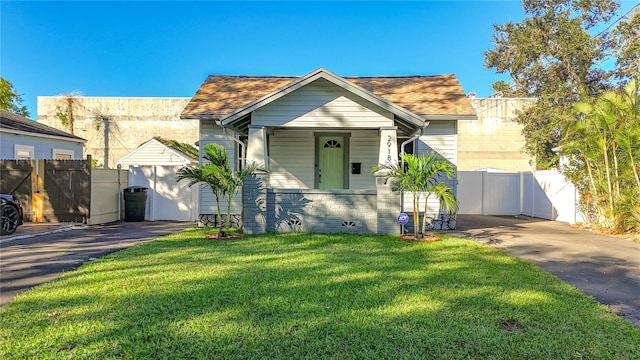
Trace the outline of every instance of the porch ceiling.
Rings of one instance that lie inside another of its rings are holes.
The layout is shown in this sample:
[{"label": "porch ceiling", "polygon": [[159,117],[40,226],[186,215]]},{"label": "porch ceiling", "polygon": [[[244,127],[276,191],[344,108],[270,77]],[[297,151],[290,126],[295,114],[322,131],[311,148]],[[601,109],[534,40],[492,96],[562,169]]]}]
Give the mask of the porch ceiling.
[{"label": "porch ceiling", "polygon": [[[401,118],[395,117],[394,119],[394,123],[397,128],[397,135],[401,137],[408,137],[414,134],[420,127],[419,127],[407,122]],[[241,135],[248,136],[248,130],[251,123],[251,115],[247,115],[235,122],[233,126],[226,127]],[[303,129],[321,131],[346,130],[350,131],[365,130],[379,130],[380,128],[373,127],[369,128],[344,128],[346,127],[336,128],[319,127],[307,128],[298,127],[292,128],[279,126],[271,128],[284,129],[301,130]]]}]

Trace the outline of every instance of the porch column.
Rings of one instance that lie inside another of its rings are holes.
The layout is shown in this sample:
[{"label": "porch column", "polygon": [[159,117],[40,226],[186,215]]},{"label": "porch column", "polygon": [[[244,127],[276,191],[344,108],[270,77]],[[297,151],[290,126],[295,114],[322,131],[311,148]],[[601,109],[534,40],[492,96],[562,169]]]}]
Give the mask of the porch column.
[{"label": "porch column", "polygon": [[392,191],[392,180],[385,178],[383,174],[376,173],[376,180],[377,224],[377,234],[386,235],[400,235],[400,226],[397,221],[397,218],[400,213],[400,191]]},{"label": "porch column", "polygon": [[[400,191],[392,191],[392,180],[385,178],[390,170],[381,170],[375,173],[376,180],[377,218],[377,233],[382,234],[395,235],[400,234],[400,227],[396,220],[400,212]],[[382,165],[398,165],[397,131],[395,127],[393,128],[380,128],[380,141],[378,163]]]},{"label": "porch column", "polygon": [[255,162],[263,166],[268,170],[267,145],[266,136],[266,128],[263,126],[249,126],[248,132],[247,151],[247,162]]},{"label": "porch column", "polygon": [[270,206],[268,202],[268,194],[266,186],[267,174],[263,172],[247,176],[244,181],[242,193],[243,205],[242,216],[243,230],[245,234],[259,234],[267,231],[267,213]]},{"label": "porch column", "polygon": [[[243,212],[242,217],[244,234],[257,234],[266,232],[267,226],[267,211],[268,207],[267,198],[268,173],[259,171],[247,177],[246,176],[243,186]],[[266,170],[268,166],[266,128],[263,126],[249,126],[246,154],[246,159],[247,163],[256,162]]]},{"label": "porch column", "polygon": [[[392,128],[380,128],[380,142],[379,149],[378,164],[385,165],[397,165],[398,163],[397,133],[396,127]],[[382,174],[378,174],[376,175],[386,174],[386,171],[378,172]]]}]

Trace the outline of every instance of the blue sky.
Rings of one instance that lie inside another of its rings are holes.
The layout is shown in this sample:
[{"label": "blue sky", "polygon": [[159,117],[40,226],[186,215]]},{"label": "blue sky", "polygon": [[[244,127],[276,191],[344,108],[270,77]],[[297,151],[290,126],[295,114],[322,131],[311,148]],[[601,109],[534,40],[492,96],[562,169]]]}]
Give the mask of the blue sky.
[{"label": "blue sky", "polygon": [[[456,74],[465,91],[488,97],[491,93],[491,83],[501,77],[483,67],[483,52],[491,48],[492,25],[523,19],[521,1],[332,2],[217,2],[213,1],[185,2],[150,1],[142,2],[99,2],[95,1],[39,2],[1,1],[0,6],[0,74],[11,82],[23,96],[32,118],[36,118],[36,97],[56,95],[77,91],[86,96],[192,96],[208,74],[255,75],[303,75],[319,67],[323,67],[339,75],[348,76]],[[626,1],[622,8],[630,8],[636,1]]]}]

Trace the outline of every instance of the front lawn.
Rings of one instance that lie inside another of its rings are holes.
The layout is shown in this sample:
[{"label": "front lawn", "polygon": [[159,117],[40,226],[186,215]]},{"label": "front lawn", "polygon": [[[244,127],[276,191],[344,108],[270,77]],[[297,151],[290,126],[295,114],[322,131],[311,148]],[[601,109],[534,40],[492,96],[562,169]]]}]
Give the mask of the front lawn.
[{"label": "front lawn", "polygon": [[640,357],[640,330],[573,288],[530,264],[471,240],[446,237],[438,243],[408,243],[389,236],[286,234],[253,236],[234,241],[205,241],[205,229],[192,229],[98,259],[54,281],[18,296],[12,303],[0,308],[0,359],[92,358],[164,359],[293,359],[297,358],[372,359],[405,358],[436,359],[631,359]]}]

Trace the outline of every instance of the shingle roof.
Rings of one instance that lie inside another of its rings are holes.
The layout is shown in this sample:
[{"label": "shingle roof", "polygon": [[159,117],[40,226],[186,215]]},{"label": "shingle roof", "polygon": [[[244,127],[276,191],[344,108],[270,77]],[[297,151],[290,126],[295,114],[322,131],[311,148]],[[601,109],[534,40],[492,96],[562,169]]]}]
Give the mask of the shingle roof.
[{"label": "shingle roof", "polygon": [[86,140],[77,136],[34,121],[22,116],[10,112],[5,110],[0,110],[0,129],[24,132],[40,135],[53,136],[66,138],[74,140],[85,141]]},{"label": "shingle roof", "polygon": [[[475,115],[475,112],[454,74],[447,75],[423,76],[374,77],[343,77],[347,80],[399,106],[419,115]],[[209,75],[184,109],[182,116],[186,117],[207,115],[214,116],[223,116],[281,88],[300,77],[245,76]]]}]

